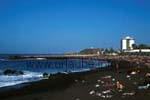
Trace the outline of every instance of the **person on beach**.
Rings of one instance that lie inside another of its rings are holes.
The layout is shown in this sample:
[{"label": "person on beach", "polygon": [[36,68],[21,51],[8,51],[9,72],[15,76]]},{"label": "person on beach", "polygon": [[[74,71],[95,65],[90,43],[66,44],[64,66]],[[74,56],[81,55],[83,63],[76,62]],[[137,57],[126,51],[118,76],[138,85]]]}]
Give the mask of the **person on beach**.
[{"label": "person on beach", "polygon": [[117,80],[116,87],[117,85],[117,89],[120,93],[122,91],[124,87],[123,84],[122,84],[118,81]]}]

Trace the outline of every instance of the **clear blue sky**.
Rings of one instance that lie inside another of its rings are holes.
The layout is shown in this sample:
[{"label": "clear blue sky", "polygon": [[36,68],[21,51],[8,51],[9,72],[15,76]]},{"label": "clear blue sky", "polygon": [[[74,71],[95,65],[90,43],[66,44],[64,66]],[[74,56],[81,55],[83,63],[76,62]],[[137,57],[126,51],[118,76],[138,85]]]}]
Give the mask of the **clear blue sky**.
[{"label": "clear blue sky", "polygon": [[116,49],[120,49],[120,39],[125,36],[130,36],[136,39],[137,43],[145,43],[150,45],[150,0],[0,0],[0,53],[60,53],[78,51],[84,48],[93,47],[104,48],[108,48],[112,47]]}]

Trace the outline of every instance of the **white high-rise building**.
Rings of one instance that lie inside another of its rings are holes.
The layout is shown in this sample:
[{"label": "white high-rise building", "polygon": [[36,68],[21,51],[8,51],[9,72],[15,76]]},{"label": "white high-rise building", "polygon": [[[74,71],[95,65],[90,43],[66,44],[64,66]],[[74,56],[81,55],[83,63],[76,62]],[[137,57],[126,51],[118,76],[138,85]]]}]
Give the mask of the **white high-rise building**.
[{"label": "white high-rise building", "polygon": [[121,50],[124,51],[133,50],[133,44],[135,44],[135,39],[132,38],[128,36],[124,38],[121,40]]}]

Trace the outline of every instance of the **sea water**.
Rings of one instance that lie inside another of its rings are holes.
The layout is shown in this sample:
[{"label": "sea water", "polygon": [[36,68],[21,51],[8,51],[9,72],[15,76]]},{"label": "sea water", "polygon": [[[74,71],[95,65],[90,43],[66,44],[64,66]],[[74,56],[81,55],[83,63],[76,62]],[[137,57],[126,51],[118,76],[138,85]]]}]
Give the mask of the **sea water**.
[{"label": "sea water", "polygon": [[12,76],[8,75],[3,75],[1,70],[0,81],[0,88],[3,87],[11,86],[23,83],[31,82],[36,81],[42,80],[42,74],[40,73],[25,71],[24,70],[24,75],[10,75]]},{"label": "sea water", "polygon": [[[47,59],[39,60],[35,59],[17,60],[9,60],[3,57],[3,58],[0,59],[0,88],[3,87],[13,86],[19,84],[31,82],[38,81],[44,79],[42,76],[43,76],[43,73],[54,74],[60,72],[78,72],[87,71],[91,69],[102,67],[105,67],[109,65],[109,63],[105,61],[101,61],[86,59],[55,59],[45,60]],[[22,75],[4,75],[3,72],[8,69],[23,71],[24,74]]]}]

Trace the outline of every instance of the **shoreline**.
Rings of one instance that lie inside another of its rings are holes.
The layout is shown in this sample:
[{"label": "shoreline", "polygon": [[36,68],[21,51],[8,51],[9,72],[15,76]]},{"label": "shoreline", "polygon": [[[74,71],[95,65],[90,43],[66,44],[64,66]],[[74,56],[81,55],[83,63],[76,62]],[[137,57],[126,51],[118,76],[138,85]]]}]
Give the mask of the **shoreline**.
[{"label": "shoreline", "polygon": [[[7,87],[9,88],[5,91],[0,91],[0,98],[5,99],[7,99],[15,97],[28,95],[45,92],[48,91],[52,92],[53,91],[57,91],[62,89],[62,90],[67,88],[72,85],[73,85],[75,80],[84,80],[84,77],[91,74],[95,73],[102,72],[110,70],[114,69],[113,68],[113,66],[108,66],[110,67],[103,67],[92,70],[80,72],[69,73],[67,74],[63,73],[51,74],[49,77],[49,79],[37,81],[37,82],[22,83],[21,85],[26,85],[22,87],[17,89],[12,87]],[[61,84],[61,85],[59,84],[60,82]],[[9,94],[9,98],[8,96]]]},{"label": "shoreline", "polygon": [[[74,80],[81,80],[85,77],[83,76],[89,75],[95,73],[102,72],[106,70],[110,70],[111,69],[110,65],[109,67],[103,67],[92,70],[87,71],[83,72],[78,72],[66,74],[63,73],[51,74],[49,78],[50,79],[42,80],[35,82],[34,82],[25,83],[21,84],[26,86],[17,89],[12,87],[9,87],[8,91],[0,91],[0,98],[6,99],[7,98],[20,96],[22,96],[30,94],[34,94],[40,92],[49,91],[50,88],[52,92],[53,91],[56,91],[60,89],[64,89],[74,84]],[[61,85],[58,84],[61,83]],[[9,97],[8,96],[9,94]]]},{"label": "shoreline", "polygon": [[[126,98],[129,100],[141,100],[143,97],[145,100],[149,100],[147,99],[150,98],[150,96],[148,93],[150,92],[149,88],[148,90],[141,90],[141,91],[137,89],[138,85],[139,84],[143,84],[143,80],[139,82],[139,78],[142,78],[146,73],[150,73],[150,72],[146,66],[141,66],[143,64],[140,64],[141,73],[141,74],[132,77],[137,77],[135,80],[131,81],[127,80],[125,76],[129,74],[127,74],[130,70],[134,70],[138,68],[137,64],[134,64],[124,60],[118,61],[119,60],[114,60],[111,66],[110,66],[106,68],[99,68],[97,69],[84,72],[79,72],[67,74],[58,73],[60,74],[51,75],[48,80],[43,80],[36,82],[32,82],[30,83],[26,86],[22,88],[18,89],[11,89],[10,91],[0,92],[0,98],[3,100],[49,100],[47,99],[54,100],[75,100],[79,98],[79,99],[86,100],[100,100],[104,98],[97,98],[99,97],[89,95],[89,93],[92,89],[92,87],[96,84],[96,80],[97,80],[101,77],[108,75],[115,77],[118,80],[122,81],[122,83],[127,87],[129,87],[124,90],[126,92],[130,92],[134,91],[135,93],[135,95],[130,97],[130,96],[125,97],[126,100]],[[121,93],[114,93],[114,97],[110,98],[110,100],[118,100],[123,99],[125,98],[121,96]],[[133,81],[137,82],[137,86],[132,84],[134,83]],[[67,95],[71,92],[73,93],[69,95]],[[55,95],[59,95],[61,97],[59,97]]]}]

